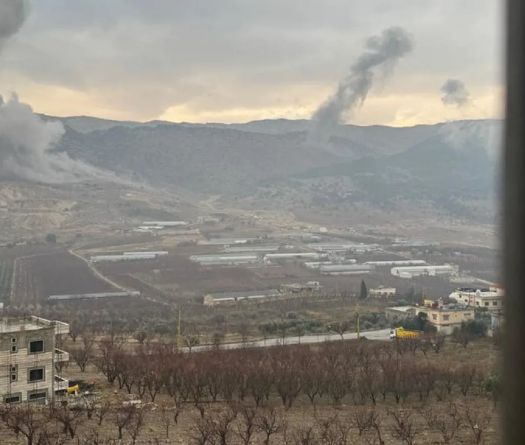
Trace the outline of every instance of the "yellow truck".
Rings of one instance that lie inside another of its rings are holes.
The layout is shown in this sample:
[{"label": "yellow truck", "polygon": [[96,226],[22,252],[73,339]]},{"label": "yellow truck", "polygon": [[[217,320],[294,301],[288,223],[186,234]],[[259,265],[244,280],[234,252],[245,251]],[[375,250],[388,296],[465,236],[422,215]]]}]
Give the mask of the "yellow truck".
[{"label": "yellow truck", "polygon": [[399,328],[395,328],[390,331],[390,339],[408,339],[417,338],[421,336],[423,332],[419,331],[407,330],[402,327],[397,327]]}]

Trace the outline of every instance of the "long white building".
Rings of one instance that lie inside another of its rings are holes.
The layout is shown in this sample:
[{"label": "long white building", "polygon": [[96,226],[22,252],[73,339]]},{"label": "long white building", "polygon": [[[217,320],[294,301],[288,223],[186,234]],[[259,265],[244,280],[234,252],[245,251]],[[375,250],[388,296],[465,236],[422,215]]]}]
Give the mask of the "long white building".
[{"label": "long white building", "polygon": [[364,263],[366,264],[373,265],[378,267],[391,266],[417,266],[426,265],[427,263],[423,260],[384,260],[382,261],[368,261]]},{"label": "long white building", "polygon": [[455,275],[458,271],[458,267],[454,265],[446,264],[444,265],[435,265],[413,266],[405,266],[395,267],[391,268],[391,274],[398,277],[403,278],[412,278],[418,276],[426,276],[449,275]]},{"label": "long white building", "polygon": [[218,265],[228,265],[247,264],[259,262],[260,258],[257,254],[205,254],[203,255],[194,255],[190,256],[190,260],[198,263],[205,266]]}]

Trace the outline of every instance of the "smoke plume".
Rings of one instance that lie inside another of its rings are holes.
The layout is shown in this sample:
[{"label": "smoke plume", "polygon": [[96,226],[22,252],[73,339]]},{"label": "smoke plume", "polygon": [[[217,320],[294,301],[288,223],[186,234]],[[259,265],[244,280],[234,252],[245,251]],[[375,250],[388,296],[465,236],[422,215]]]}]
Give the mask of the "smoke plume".
[{"label": "smoke plume", "polygon": [[20,102],[15,94],[6,103],[0,96],[0,179],[22,179],[32,181],[50,183],[57,183],[77,181],[91,177],[103,177],[108,175],[95,168],[71,158],[66,153],[51,151],[64,133],[64,129],[61,123],[57,121],[44,121],[34,113],[30,106]]},{"label": "smoke plume", "polygon": [[468,91],[465,85],[461,80],[455,79],[448,79],[441,87],[442,99],[443,104],[448,105],[460,107],[467,105],[470,101],[470,96]]},{"label": "smoke plume", "polygon": [[27,13],[27,3],[23,0],[9,0],[0,2],[0,49],[7,40],[18,31],[25,20]]},{"label": "smoke plume", "polygon": [[[55,146],[65,132],[61,122],[47,122],[34,113],[30,106],[19,102],[17,95],[13,95],[6,103],[0,95],[0,179],[21,179],[38,182],[55,183],[76,181],[94,177],[110,179],[111,175],[89,165],[71,158],[65,153],[53,151]],[[0,5],[0,51],[5,44],[20,28],[25,20],[28,9],[27,2],[23,0],[1,0]]]},{"label": "smoke plume", "polygon": [[381,35],[369,37],[365,45],[365,50],[351,67],[347,76],[340,82],[334,95],[319,107],[312,117],[314,121],[314,132],[316,137],[324,138],[329,137],[331,133],[342,120],[344,115],[363,104],[372,86],[377,69],[386,74],[390,74],[400,58],[411,52],[413,45],[412,37],[401,27],[392,27],[384,30]]}]

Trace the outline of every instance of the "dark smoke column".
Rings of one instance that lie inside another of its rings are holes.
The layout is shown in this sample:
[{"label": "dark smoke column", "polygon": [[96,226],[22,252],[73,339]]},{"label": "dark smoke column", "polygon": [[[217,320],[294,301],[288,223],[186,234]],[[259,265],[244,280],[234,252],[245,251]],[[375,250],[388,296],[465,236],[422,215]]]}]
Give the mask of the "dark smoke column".
[{"label": "dark smoke column", "polygon": [[351,67],[350,72],[339,84],[335,94],[319,107],[312,117],[313,125],[311,136],[315,142],[326,142],[335,128],[342,120],[344,114],[363,104],[373,83],[375,70],[380,69],[386,73],[390,73],[400,58],[409,53],[413,47],[412,37],[402,28],[398,27],[391,27],[383,31],[381,35],[368,38],[365,45],[365,50]]}]

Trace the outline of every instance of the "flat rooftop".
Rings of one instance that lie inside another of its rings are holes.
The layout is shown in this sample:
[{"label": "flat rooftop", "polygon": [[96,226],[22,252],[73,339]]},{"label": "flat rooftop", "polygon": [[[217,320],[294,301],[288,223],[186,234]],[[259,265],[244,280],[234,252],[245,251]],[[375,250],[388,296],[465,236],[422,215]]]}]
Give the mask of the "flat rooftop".
[{"label": "flat rooftop", "polygon": [[54,329],[56,334],[69,333],[69,325],[63,322],[47,320],[36,316],[30,316],[28,317],[8,317],[0,318],[0,333],[11,333],[25,331],[32,331],[44,329]]}]

